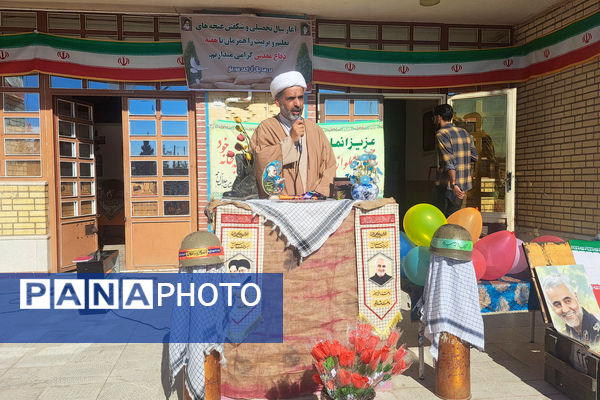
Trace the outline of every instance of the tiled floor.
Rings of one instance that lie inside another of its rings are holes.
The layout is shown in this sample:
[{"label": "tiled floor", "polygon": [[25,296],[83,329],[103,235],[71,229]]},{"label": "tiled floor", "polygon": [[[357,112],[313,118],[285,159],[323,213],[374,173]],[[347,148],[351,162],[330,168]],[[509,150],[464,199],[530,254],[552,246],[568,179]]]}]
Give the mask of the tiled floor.
[{"label": "tiled floor", "polygon": [[[165,347],[161,344],[0,344],[0,400],[167,400],[178,400],[182,398],[181,391],[166,396],[168,370]],[[536,318],[535,343],[529,343],[529,314],[484,316],[486,336],[486,353],[471,350],[471,387],[473,399],[568,399],[543,380],[543,325],[539,312]],[[379,392],[377,398],[387,400],[416,399],[435,399],[435,374],[427,347],[425,353],[425,380],[418,379],[418,368],[416,364],[403,376],[394,377],[389,390]],[[417,324],[406,318],[402,324],[404,331],[403,338],[415,353]]]}]

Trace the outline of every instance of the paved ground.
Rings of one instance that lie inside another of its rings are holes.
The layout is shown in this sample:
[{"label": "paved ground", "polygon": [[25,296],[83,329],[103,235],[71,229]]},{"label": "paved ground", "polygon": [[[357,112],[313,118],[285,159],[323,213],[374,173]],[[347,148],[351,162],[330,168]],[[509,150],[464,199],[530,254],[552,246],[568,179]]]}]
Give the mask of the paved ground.
[{"label": "paved ground", "polygon": [[[164,346],[159,344],[0,344],[0,400],[17,400],[178,400],[182,399],[181,392],[175,392],[170,396],[165,396],[167,363],[164,359]],[[486,337],[486,353],[471,350],[472,399],[568,399],[543,380],[543,324],[539,312],[536,316],[536,328],[535,343],[529,343],[529,314],[484,316]],[[419,380],[417,364],[411,368],[406,376],[395,377],[389,390],[380,392],[377,397],[382,400],[405,399],[437,399],[433,393],[435,386],[434,371],[427,347],[426,350],[425,380]],[[406,317],[402,325],[405,331],[403,338],[416,353],[416,323],[410,323]]]}]

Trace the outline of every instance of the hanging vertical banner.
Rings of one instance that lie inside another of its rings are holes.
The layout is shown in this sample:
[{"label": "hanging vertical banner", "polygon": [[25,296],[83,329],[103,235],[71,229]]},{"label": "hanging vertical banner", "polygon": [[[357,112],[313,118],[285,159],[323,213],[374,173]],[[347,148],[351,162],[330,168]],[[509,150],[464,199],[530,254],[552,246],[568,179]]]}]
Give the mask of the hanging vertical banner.
[{"label": "hanging vertical banner", "polygon": [[225,264],[228,272],[247,273],[262,273],[263,259],[263,252],[264,222],[263,217],[258,215],[253,217],[251,211],[240,208],[230,204],[226,204],[216,208],[216,219],[215,234],[220,238],[224,251]]},{"label": "hanging vertical banner", "polygon": [[184,65],[189,89],[216,90],[259,90],[268,91],[272,78],[280,73],[295,70],[301,72],[310,88],[312,80],[312,35],[310,21],[303,19],[257,17],[241,15],[181,15],[180,26]]},{"label": "hanging vertical banner", "polygon": [[400,264],[398,204],[389,204],[367,212],[355,207],[355,228],[359,314],[360,318],[370,323],[382,339],[387,337],[392,327],[402,319],[400,307],[401,293]]},{"label": "hanging vertical banner", "polygon": [[[258,215],[254,217],[251,212],[231,204],[225,204],[216,208],[215,234],[220,238],[224,252],[225,265],[227,272],[247,274],[249,283],[254,283],[260,286],[263,282],[259,282],[263,271],[264,237],[264,218]],[[236,306],[231,311],[231,323],[228,335],[229,339],[241,343],[255,325],[260,322],[262,311],[260,304],[253,307],[246,307],[239,298],[242,293],[234,291],[235,302]]]}]

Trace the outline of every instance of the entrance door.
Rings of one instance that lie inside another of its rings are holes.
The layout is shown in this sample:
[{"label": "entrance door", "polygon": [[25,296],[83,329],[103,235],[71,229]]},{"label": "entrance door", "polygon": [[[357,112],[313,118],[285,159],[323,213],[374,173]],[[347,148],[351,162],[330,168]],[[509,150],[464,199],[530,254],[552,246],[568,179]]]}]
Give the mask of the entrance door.
[{"label": "entrance door", "polygon": [[126,98],[124,102],[123,119],[123,148],[125,196],[126,269],[177,267],[178,263],[178,252],[181,241],[188,234],[196,230],[197,218],[195,145],[194,138],[194,115],[188,99],[160,98]]},{"label": "entrance door", "polygon": [[76,257],[86,256],[96,251],[98,246],[96,204],[96,187],[94,153],[93,141],[94,137],[93,120],[93,110],[90,104],[65,98],[55,98],[54,105],[54,128],[58,152],[57,163],[58,179],[60,191],[58,196],[59,234],[59,272],[73,269],[75,265],[73,261]]},{"label": "entrance door", "polygon": [[473,135],[479,156],[473,172],[473,189],[467,193],[467,206],[480,208],[485,223],[505,223],[508,230],[514,231],[514,181],[515,159],[516,105],[516,88],[496,91],[462,94],[449,97],[449,104],[453,105],[455,116],[455,124],[463,127]]}]

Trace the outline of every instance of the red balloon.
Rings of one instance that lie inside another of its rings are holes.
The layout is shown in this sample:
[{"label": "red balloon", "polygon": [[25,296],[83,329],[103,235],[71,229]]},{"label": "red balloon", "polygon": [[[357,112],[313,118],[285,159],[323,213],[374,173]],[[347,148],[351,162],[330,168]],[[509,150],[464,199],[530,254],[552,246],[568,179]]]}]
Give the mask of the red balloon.
[{"label": "red balloon", "polygon": [[475,271],[475,273],[477,280],[480,280],[483,275],[485,274],[486,268],[486,262],[485,258],[481,252],[478,249],[474,248],[472,252],[472,261]]},{"label": "red balloon", "polygon": [[549,242],[554,242],[559,243],[564,242],[566,241],[561,238],[556,236],[548,235],[544,235],[546,236],[540,236],[532,240],[532,242],[538,243]]},{"label": "red balloon", "polygon": [[494,280],[499,278],[508,273],[512,266],[515,258],[517,241],[513,232],[504,230],[487,235],[475,243],[474,247],[482,253],[486,261],[486,270],[481,279],[486,280]]},{"label": "red balloon", "polygon": [[523,241],[517,238],[517,243],[514,261],[510,270],[508,273],[511,274],[516,274],[522,272],[528,268],[528,262],[522,245]]}]

